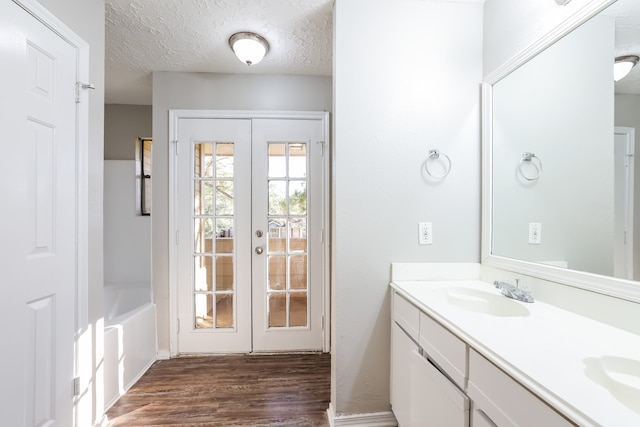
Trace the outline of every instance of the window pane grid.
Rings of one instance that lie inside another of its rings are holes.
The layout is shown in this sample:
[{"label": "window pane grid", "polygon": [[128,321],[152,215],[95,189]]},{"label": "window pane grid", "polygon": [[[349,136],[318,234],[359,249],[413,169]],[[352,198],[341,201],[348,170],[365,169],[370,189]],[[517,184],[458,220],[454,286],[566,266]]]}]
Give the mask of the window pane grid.
[{"label": "window pane grid", "polygon": [[269,235],[267,249],[267,307],[269,327],[307,327],[308,323],[307,223],[307,171],[306,142],[274,142],[269,144],[268,181],[269,205],[268,210]]},{"label": "window pane grid", "polygon": [[234,328],[235,311],[235,240],[233,231],[235,222],[234,171],[233,143],[209,142],[201,143],[197,142],[194,146],[194,207],[193,211],[194,237],[193,263],[194,267],[193,280],[194,321],[196,329],[225,329]]}]

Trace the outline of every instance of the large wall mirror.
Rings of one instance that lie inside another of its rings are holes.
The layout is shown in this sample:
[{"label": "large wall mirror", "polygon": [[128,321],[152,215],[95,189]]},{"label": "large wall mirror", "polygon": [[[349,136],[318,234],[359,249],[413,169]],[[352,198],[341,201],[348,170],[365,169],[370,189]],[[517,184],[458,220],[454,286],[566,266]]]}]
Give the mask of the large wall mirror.
[{"label": "large wall mirror", "polygon": [[614,82],[613,69],[615,58],[640,54],[640,2],[636,0],[603,0],[593,2],[580,13],[537,44],[488,77],[483,84],[483,262],[506,269],[567,283],[602,293],[640,302],[640,226],[640,161],[634,154],[636,149],[640,158],[640,64],[621,80]]}]

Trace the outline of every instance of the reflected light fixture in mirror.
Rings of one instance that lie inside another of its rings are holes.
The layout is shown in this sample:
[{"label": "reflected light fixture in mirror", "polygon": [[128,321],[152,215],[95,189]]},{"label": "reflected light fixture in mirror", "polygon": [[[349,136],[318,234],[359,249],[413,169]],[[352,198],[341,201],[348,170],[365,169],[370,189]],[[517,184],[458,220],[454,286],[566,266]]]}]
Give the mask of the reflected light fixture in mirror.
[{"label": "reflected light fixture in mirror", "polygon": [[628,55],[615,58],[614,67],[614,81],[618,81],[624,78],[638,62],[640,58],[634,55]]},{"label": "reflected light fixture in mirror", "polygon": [[266,39],[256,33],[248,32],[240,32],[232,35],[229,39],[229,45],[240,61],[248,65],[254,65],[260,62],[269,50],[269,45]]}]

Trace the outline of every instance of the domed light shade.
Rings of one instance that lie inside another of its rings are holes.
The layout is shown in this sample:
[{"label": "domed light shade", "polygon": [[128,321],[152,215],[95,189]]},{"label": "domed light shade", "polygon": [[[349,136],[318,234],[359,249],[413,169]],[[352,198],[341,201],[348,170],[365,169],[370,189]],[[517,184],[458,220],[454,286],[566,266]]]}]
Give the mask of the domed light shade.
[{"label": "domed light shade", "polygon": [[249,32],[240,32],[232,35],[229,39],[229,45],[239,60],[248,65],[254,65],[260,62],[269,50],[269,44],[263,37],[255,33]]},{"label": "domed light shade", "polygon": [[618,81],[625,77],[638,62],[640,58],[634,55],[627,56],[623,56],[615,58],[614,67],[614,81]]}]

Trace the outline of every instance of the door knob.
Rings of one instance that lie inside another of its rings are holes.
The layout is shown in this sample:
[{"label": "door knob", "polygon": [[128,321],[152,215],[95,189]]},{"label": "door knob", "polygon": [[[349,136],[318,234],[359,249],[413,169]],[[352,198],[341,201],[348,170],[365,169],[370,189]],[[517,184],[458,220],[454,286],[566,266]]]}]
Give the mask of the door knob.
[{"label": "door knob", "polygon": [[263,235],[263,234],[262,230],[257,230],[255,233],[258,238],[262,237]]},{"label": "door knob", "polygon": [[255,248],[255,253],[259,255],[263,253],[263,248],[259,246]]}]

